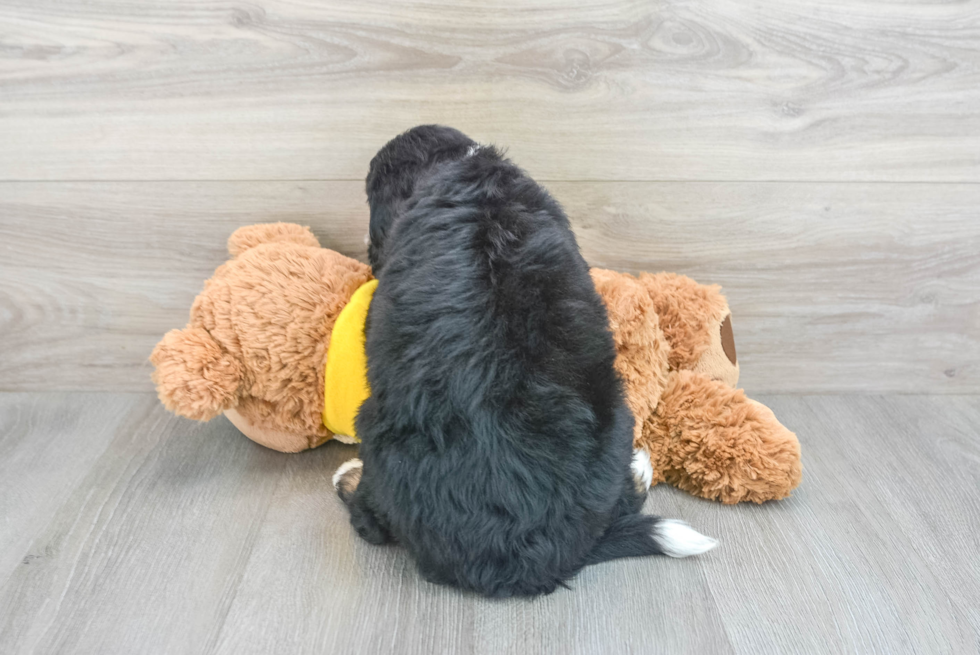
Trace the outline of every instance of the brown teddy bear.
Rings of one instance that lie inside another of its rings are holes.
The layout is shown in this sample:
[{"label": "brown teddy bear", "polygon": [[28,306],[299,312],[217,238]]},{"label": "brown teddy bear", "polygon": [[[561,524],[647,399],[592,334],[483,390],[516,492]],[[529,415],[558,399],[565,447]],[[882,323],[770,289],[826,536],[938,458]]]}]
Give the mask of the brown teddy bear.
[{"label": "brown teddy bear", "polygon": [[729,504],[745,501],[760,502],[787,497],[801,480],[800,445],[795,435],[780,424],[770,409],[748,397],[736,387],[739,371],[728,305],[718,286],[699,285],[688,277],[669,273],[631,275],[600,269],[591,270],[597,290],[605,302],[617,350],[616,366],[625,382],[628,403],[635,416],[634,446],[648,451],[653,467],[653,485],[663,480],[695,495]]},{"label": "brown teddy bear", "polygon": [[[322,247],[307,227],[278,223],[243,227],[232,234],[227,245],[233,258],[218,268],[192,306],[188,327],[167,333],[152,353],[153,377],[161,400],[170,411],[195,420],[210,420],[223,412],[248,438],[277,451],[296,452],[317,446],[331,438],[355,443],[354,416],[368,393],[363,345],[364,321],[375,284],[369,266]],[[625,382],[628,403],[636,418],[634,446],[649,453],[653,468],[648,484],[664,481],[696,495],[728,503],[785,498],[801,479],[800,449],[796,436],[778,422],[771,411],[735,388],[739,373],[728,306],[718,287],[700,285],[683,276],[665,273],[633,275],[593,268],[594,281],[607,306],[618,354],[616,365]]]}]

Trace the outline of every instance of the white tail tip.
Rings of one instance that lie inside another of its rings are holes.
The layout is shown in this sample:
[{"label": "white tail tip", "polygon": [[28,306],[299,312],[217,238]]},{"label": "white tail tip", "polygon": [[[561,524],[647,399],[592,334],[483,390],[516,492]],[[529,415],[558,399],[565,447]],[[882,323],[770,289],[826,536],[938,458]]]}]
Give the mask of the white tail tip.
[{"label": "white tail tip", "polygon": [[653,537],[665,555],[676,558],[681,558],[700,554],[712,549],[718,544],[717,540],[699,533],[683,521],[671,519],[661,519],[655,524]]},{"label": "white tail tip", "polygon": [[355,458],[344,462],[336,471],[332,477],[332,482],[335,489],[337,489],[339,484],[345,473],[355,468],[361,468],[363,465],[360,459]]}]

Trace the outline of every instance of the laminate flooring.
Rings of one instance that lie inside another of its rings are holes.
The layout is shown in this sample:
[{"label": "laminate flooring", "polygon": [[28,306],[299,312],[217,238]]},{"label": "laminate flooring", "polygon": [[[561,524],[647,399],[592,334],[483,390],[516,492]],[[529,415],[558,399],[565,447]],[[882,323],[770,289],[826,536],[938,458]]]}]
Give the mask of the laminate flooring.
[{"label": "laminate flooring", "polygon": [[790,499],[761,505],[722,506],[662,485],[651,489],[645,511],[684,519],[722,543],[702,557],[627,559],[586,568],[566,589],[538,599],[488,600],[422,581],[403,549],[365,544],[351,531],[345,510],[329,486],[333,469],[356,453],[356,447],[334,443],[292,456],[267,450],[243,438],[223,417],[203,425],[168,415],[151,393],[0,393],[0,653],[373,653],[516,653],[975,653],[980,647],[980,397],[969,396],[760,396],[798,436],[803,448],[804,481]]}]

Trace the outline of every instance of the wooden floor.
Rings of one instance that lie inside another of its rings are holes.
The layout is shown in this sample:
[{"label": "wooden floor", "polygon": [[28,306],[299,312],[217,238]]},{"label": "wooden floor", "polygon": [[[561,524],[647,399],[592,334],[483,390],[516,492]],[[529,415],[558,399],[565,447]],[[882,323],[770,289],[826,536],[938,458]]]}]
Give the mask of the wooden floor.
[{"label": "wooden floor", "polygon": [[980,447],[980,397],[775,396],[762,398],[800,437],[804,453],[805,483],[789,500],[758,506],[721,506],[660,485],[651,491],[646,510],[686,520],[722,541],[709,555],[685,560],[657,558],[624,560],[588,568],[565,590],[538,600],[489,601],[423,582],[402,549],[367,545],[351,532],[344,507],[329,490],[331,472],[356,449],[336,443],[299,455],[278,454],[247,441],[222,419],[203,425],[168,416],[152,394],[93,393],[4,393],[0,401],[0,653],[418,653],[736,653],[976,653],[980,647]]}]

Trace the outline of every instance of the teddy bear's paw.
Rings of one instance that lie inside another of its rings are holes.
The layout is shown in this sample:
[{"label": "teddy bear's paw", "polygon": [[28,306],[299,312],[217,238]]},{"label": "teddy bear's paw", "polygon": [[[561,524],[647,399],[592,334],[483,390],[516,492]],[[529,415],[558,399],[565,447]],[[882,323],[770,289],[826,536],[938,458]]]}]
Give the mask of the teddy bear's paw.
[{"label": "teddy bear's paw", "polygon": [[355,491],[360,481],[363,468],[363,462],[359,459],[355,458],[343,463],[334,474],[332,478],[333,485],[337,492],[339,497],[347,504]]},{"label": "teddy bear's paw", "polygon": [[651,486],[653,478],[653,470],[651,460],[647,450],[637,447],[634,451],[631,463],[631,467],[634,483],[638,492],[644,494],[648,491]]},{"label": "teddy bear's paw", "polygon": [[152,377],[161,400],[168,409],[180,415],[194,420],[207,421],[235,405],[243,375],[243,365],[204,329],[200,327],[189,327],[168,332],[154,349],[149,359],[155,368]]}]

